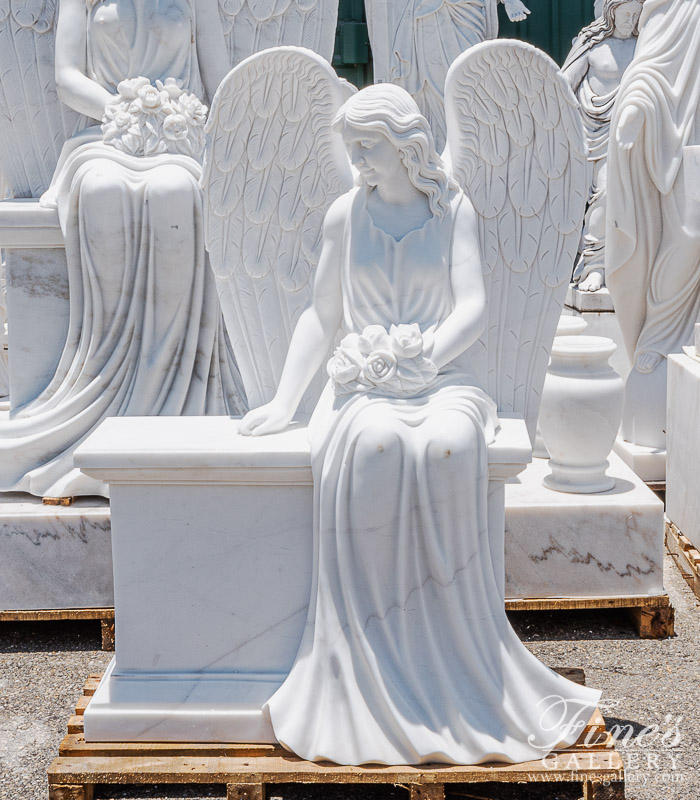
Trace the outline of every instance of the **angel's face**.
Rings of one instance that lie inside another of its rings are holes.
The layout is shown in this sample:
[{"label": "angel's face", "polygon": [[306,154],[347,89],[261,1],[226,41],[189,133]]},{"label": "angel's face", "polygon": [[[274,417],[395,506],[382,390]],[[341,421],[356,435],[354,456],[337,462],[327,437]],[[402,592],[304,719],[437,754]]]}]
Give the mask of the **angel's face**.
[{"label": "angel's face", "polygon": [[400,155],[393,143],[379,131],[368,130],[354,126],[346,121],[343,132],[343,137],[352,163],[360,173],[364,181],[370,186],[375,186],[384,181],[390,180],[406,171]]}]

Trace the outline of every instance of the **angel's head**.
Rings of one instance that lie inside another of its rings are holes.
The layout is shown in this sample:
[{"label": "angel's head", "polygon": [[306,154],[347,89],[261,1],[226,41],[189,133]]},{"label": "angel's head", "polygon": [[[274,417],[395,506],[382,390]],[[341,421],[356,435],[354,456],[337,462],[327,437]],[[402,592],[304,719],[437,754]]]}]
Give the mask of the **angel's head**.
[{"label": "angel's head", "polygon": [[437,216],[442,216],[449,210],[449,193],[452,183],[436,150],[429,124],[408,92],[392,84],[383,83],[370,86],[360,91],[347,100],[339,110],[333,122],[333,128],[342,135],[347,144],[352,141],[368,144],[377,155],[375,168],[360,171],[359,179],[361,184],[368,184],[381,179],[382,171],[390,169],[394,161],[405,169],[412,184],[420,191],[427,195],[432,213]]}]

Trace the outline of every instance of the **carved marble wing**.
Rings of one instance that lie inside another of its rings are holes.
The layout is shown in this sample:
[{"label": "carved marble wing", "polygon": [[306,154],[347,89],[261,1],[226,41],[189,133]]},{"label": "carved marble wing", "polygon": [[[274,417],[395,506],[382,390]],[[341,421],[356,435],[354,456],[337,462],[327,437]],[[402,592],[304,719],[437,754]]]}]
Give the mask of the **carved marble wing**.
[{"label": "carved marble wing", "polygon": [[[312,280],[320,253],[323,217],[333,201],[353,186],[352,174],[342,138],[331,130],[332,121],[346,94],[331,66],[313,51],[288,46],[255,54],[233,69],[220,85],[213,101],[208,123],[209,142],[203,176],[206,240],[226,323],[251,408],[271,400],[278,384],[292,332],[298,317],[311,300]],[[308,392],[300,410],[304,414],[312,411],[323,384],[319,378]]]},{"label": "carved marble wing", "polygon": [[471,349],[472,358],[487,391],[495,398],[501,411],[523,413],[532,439],[550,351],[578,244],[587,194],[587,158],[584,133],[575,98],[556,64],[547,55],[526,43],[507,39],[482,43],[462,54],[453,64],[447,76],[445,93],[448,137],[447,157],[454,175],[477,210],[488,303],[488,323],[484,334]]},{"label": "carved marble wing", "polygon": [[338,10],[338,0],[218,0],[231,63],[236,64],[255,53],[274,46],[292,45],[305,47],[314,51],[330,62],[333,56]]},{"label": "carved marble wing", "polygon": [[57,0],[0,0],[0,170],[11,197],[39,197],[48,186],[63,144],[76,131],[80,117],[61,103],[56,92],[54,72],[54,26],[57,13]]}]

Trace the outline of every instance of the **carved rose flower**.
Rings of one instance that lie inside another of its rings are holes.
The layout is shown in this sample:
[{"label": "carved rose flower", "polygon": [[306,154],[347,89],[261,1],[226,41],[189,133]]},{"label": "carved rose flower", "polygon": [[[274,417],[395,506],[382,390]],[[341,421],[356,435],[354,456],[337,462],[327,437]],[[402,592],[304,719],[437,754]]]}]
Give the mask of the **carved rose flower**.
[{"label": "carved rose flower", "polygon": [[380,325],[371,325],[366,327],[358,338],[357,343],[357,347],[363,355],[367,356],[376,351],[386,351],[391,352],[392,348],[391,343],[391,338],[384,327]]},{"label": "carved rose flower", "polygon": [[168,77],[164,83],[156,79],[155,84],[158,90],[162,92],[165,91],[171,100],[177,100],[183,93],[180,83],[174,77]]},{"label": "carved rose flower", "polygon": [[117,92],[122,99],[128,101],[132,101],[136,99],[140,90],[146,86],[150,86],[150,82],[148,78],[142,76],[132,79],[127,79],[120,82],[117,86]]},{"label": "carved rose flower", "polygon": [[190,124],[194,126],[203,126],[206,121],[206,116],[208,109],[194,94],[182,94],[179,98],[178,103],[180,112],[185,116]]},{"label": "carved rose flower", "polygon": [[367,356],[365,366],[363,371],[366,378],[373,384],[380,384],[390,380],[395,375],[397,368],[397,360],[393,353],[389,350],[375,350]]},{"label": "carved rose flower", "polygon": [[391,325],[389,333],[391,337],[392,349],[397,358],[413,358],[417,356],[422,352],[423,346],[423,337],[419,326],[416,322],[412,324],[407,324]]},{"label": "carved rose flower", "polygon": [[146,113],[157,113],[162,110],[163,105],[169,101],[169,96],[167,92],[159,90],[158,88],[149,84],[139,89],[137,93],[138,100],[140,101],[141,107]]},{"label": "carved rose flower", "polygon": [[360,376],[362,363],[358,353],[338,347],[327,364],[327,372],[330,378],[337,384],[344,385],[356,380]]},{"label": "carved rose flower", "polygon": [[186,139],[189,131],[186,118],[181,114],[170,114],[163,120],[163,134],[165,138],[171,141],[180,141]]}]

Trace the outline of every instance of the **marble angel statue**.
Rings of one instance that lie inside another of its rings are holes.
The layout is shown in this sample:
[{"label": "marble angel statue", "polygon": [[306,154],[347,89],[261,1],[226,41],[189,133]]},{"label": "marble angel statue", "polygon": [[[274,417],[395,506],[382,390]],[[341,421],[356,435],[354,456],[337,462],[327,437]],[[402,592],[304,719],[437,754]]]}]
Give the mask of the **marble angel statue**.
[{"label": "marble angel statue", "polygon": [[497,5],[502,2],[510,21],[523,21],[531,12],[521,0],[399,0],[390,3],[385,0],[366,0],[366,10],[373,57],[375,82],[391,82],[401,86],[411,93],[422,112],[429,120],[438,149],[442,149],[446,140],[443,93],[447,71],[452,62],[466,49],[485,40],[496,38],[498,34]]},{"label": "marble angel statue", "polygon": [[[270,87],[284,78],[287,92],[271,94],[259,138],[291,118],[309,118],[308,132],[292,124],[291,143],[308,153],[307,137],[316,144],[304,182],[307,193],[331,175],[333,200],[324,216],[310,306],[298,317],[276,394],[241,420],[240,431],[255,436],[282,430],[289,424],[310,382],[325,361],[328,379],[309,426],[315,493],[315,572],[309,616],[303,640],[289,676],[268,703],[277,740],[302,757],[356,764],[476,763],[487,760],[524,761],[575,739],[599,700],[599,692],[571,684],[537,661],[519,641],[505,617],[503,595],[490,554],[487,531],[487,447],[499,425],[496,407],[522,409],[533,427],[537,411],[530,385],[536,362],[543,377],[586,202],[578,188],[586,172],[585,144],[573,94],[553,62],[527,44],[483,43],[464,54],[453,66],[446,86],[451,165],[438,156],[427,120],[405,89],[386,83],[363,89],[337,109],[319,74],[314,85],[322,113],[313,113],[313,97],[294,113],[295,81],[305,82],[319,64],[308,52],[262,54],[251,61],[265,63]],[[233,216],[225,220],[227,190],[231,209],[249,186],[236,187],[230,173],[237,161],[237,129],[257,122],[246,119],[254,88],[240,78],[251,65],[236,67],[219,89],[210,124],[212,147],[204,180],[215,269],[246,244]],[[255,239],[271,273],[288,247],[270,231]],[[358,173],[356,186],[342,194],[342,160],[349,157]],[[279,154],[269,151],[265,159],[255,148],[262,169],[276,171]],[[254,172],[249,207],[261,197],[259,176]],[[317,211],[300,209],[300,227]],[[219,272],[220,285],[237,277]],[[347,156],[333,146],[343,140]]]},{"label": "marble angel statue", "polygon": [[700,207],[697,190],[700,174],[700,0],[645,0],[640,23],[640,33],[633,61],[623,76],[611,125],[611,145],[608,157],[608,209],[606,235],[606,277],[630,361],[634,367],[628,378],[621,434],[629,442],[655,448],[665,448],[666,396],[666,356],[693,342],[694,324],[700,320]]},{"label": "marble angel statue", "polygon": [[56,33],[56,84],[64,104],[93,122],[67,142],[43,204],[57,207],[65,243],[70,285],[70,324],[67,340],[55,375],[41,395],[11,413],[11,420],[0,422],[0,489],[48,495],[103,494],[107,487],[81,474],[72,464],[73,450],[105,417],[115,415],[188,415],[236,413],[244,409],[238,372],[225,334],[212,274],[205,259],[201,191],[198,187],[206,103],[229,68],[217,0],[141,0],[137,4],[127,0],[61,0]]},{"label": "marble angel statue", "polygon": [[574,44],[562,68],[579,101],[587,138],[591,171],[588,205],[583,230],[582,251],[574,272],[574,279],[581,291],[596,291],[605,285],[605,247],[607,156],[612,115],[622,76],[632,60],[639,31],[639,20],[642,9],[642,0],[605,0],[601,17],[583,29]]}]

